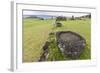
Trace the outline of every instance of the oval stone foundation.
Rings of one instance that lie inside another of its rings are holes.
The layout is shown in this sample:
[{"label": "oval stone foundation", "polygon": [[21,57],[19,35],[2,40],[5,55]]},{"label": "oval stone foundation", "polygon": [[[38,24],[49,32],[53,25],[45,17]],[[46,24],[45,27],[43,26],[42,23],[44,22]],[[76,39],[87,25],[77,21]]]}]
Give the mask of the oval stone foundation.
[{"label": "oval stone foundation", "polygon": [[60,32],[56,32],[56,40],[58,48],[61,50],[62,54],[63,54],[67,57],[71,57],[70,58],[74,59],[78,58],[83,51],[86,45],[86,41],[82,36],[77,33],[70,31],[58,31]]}]

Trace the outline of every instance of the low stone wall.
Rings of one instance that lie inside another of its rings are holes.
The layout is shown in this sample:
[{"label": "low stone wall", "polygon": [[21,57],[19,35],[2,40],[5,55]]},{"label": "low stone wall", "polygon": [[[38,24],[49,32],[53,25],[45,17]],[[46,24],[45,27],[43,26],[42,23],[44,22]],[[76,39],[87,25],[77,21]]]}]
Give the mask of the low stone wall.
[{"label": "low stone wall", "polygon": [[49,52],[49,48],[48,48],[50,43],[47,41],[46,42],[43,47],[42,50],[43,48],[43,52],[41,56],[40,57],[39,61],[46,61],[48,57]]}]

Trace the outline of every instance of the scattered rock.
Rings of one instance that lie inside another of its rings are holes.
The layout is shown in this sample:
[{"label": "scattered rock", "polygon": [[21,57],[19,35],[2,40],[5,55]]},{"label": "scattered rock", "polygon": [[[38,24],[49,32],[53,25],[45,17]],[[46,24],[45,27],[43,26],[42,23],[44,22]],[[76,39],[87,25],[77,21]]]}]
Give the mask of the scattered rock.
[{"label": "scattered rock", "polygon": [[58,22],[55,22],[55,26],[58,27],[62,27],[62,23]]}]

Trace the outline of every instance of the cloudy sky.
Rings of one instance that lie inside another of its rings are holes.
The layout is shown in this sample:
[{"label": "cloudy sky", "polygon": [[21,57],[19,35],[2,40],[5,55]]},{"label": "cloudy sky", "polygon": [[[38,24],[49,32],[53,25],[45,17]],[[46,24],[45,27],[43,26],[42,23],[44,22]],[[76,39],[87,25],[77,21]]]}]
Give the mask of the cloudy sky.
[{"label": "cloudy sky", "polygon": [[35,15],[39,15],[37,16],[41,15],[44,16],[42,15],[47,16],[45,15],[50,16],[61,16],[72,17],[73,14],[74,17],[78,17],[90,14],[88,13],[80,13],[76,12],[78,13],[70,12],[55,12],[43,11],[30,11],[26,10],[28,11],[23,11],[23,15],[28,16]]}]

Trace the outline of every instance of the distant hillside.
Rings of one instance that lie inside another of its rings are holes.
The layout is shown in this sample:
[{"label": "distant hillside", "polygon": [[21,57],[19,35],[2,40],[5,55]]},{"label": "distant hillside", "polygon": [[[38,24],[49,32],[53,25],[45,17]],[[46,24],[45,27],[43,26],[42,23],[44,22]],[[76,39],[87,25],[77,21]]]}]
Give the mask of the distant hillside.
[{"label": "distant hillside", "polygon": [[27,18],[31,18],[44,19],[52,19],[53,17],[53,16],[41,15],[25,15],[22,17]]}]

